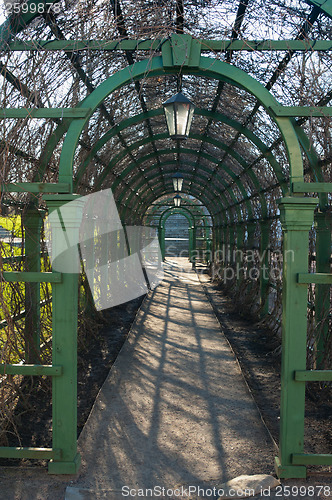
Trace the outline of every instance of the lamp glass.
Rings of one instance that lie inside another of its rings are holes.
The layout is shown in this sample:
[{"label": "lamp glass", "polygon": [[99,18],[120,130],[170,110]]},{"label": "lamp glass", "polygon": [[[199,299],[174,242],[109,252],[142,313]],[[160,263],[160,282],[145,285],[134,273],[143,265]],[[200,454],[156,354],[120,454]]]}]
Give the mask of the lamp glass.
[{"label": "lamp glass", "polygon": [[182,198],[180,197],[182,196],[177,195],[173,198],[175,207],[180,207]]},{"label": "lamp glass", "polygon": [[181,174],[174,174],[172,178],[173,183],[174,191],[179,192],[181,192],[183,184],[183,180],[184,180]]},{"label": "lamp glass", "polygon": [[175,116],[174,110],[173,106],[166,107],[165,105],[164,110],[165,116],[168,130],[171,137],[174,136],[175,136],[176,133]]},{"label": "lamp glass", "polygon": [[185,139],[189,133],[194,111],[194,107],[193,103],[180,92],[179,93],[167,100],[163,105],[166,121],[170,137],[174,139]]}]

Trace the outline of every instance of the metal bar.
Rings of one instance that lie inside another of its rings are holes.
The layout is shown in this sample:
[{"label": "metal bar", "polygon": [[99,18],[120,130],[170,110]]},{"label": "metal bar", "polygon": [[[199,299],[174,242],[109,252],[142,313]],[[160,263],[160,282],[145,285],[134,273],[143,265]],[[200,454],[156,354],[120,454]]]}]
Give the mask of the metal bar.
[{"label": "metal bar", "polygon": [[70,193],[70,187],[69,183],[45,183],[31,182],[23,183],[19,182],[16,183],[1,184],[1,192],[20,192],[41,193],[39,192],[46,193]]},{"label": "metal bar", "polygon": [[22,447],[0,447],[0,458],[17,458],[40,459],[42,458],[47,459],[55,459],[55,458],[59,459],[61,456],[61,449],[44,448]]},{"label": "metal bar", "polygon": [[332,465],[332,454],[292,454],[292,463],[295,465]]},{"label": "metal bar", "polygon": [[295,380],[298,381],[332,381],[332,370],[301,370],[299,371],[295,371]]},{"label": "metal bar", "polygon": [[[302,454],[304,449],[305,384],[300,384],[294,380],[294,371],[306,370],[306,356],[307,352],[306,337],[303,333],[307,331],[307,288],[296,285],[296,276],[308,268],[309,234],[314,218],[314,211],[317,200],[310,198],[303,198],[287,197],[279,200],[280,216],[283,233],[283,284],[282,305],[283,309],[282,338],[281,386],[279,460],[276,464],[278,477],[306,478],[306,467],[295,467],[291,460],[292,453]],[[294,258],[289,258],[290,254]]]},{"label": "metal bar", "polygon": [[[3,52],[22,51],[58,51],[75,52],[84,50],[97,51],[136,51],[140,50],[145,51],[159,51],[167,39],[156,39],[152,40],[123,40],[119,41],[99,40],[42,40],[14,41],[7,45]],[[205,52],[244,51],[300,51],[328,51],[332,50],[332,41],[328,40],[234,40],[227,39],[225,40],[216,40],[202,39],[197,41],[202,45],[201,50]]]},{"label": "metal bar", "polygon": [[[310,31],[320,12],[318,8],[313,8],[313,9],[300,28],[296,37],[294,41],[304,41]],[[273,86],[276,82],[280,76],[285,70],[295,51],[290,49],[287,54],[283,58],[280,62],[267,83],[265,87],[269,92]],[[253,118],[256,114],[260,107],[260,103],[258,100],[257,102],[249,115],[245,120],[243,124],[243,128],[247,127],[247,125],[251,122]],[[233,149],[239,138],[242,135],[240,131],[229,145],[230,149]],[[270,145],[269,150],[272,151],[275,146],[282,141],[282,137],[280,137]],[[224,163],[227,157],[228,153],[225,153],[221,159],[221,163]],[[228,184],[229,187],[235,182],[233,181]],[[239,176],[239,179],[243,175],[243,171]]]},{"label": "metal bar", "polygon": [[315,106],[270,106],[269,110],[270,109],[275,116],[280,117],[315,117],[332,116],[332,107],[328,106],[319,107]]},{"label": "metal bar", "polygon": [[[119,33],[121,37],[128,39],[129,38],[123,14],[120,0],[111,0],[110,4],[111,3],[113,10],[114,19]],[[158,150],[155,143],[153,131],[151,125],[149,118],[145,120],[147,130],[149,135],[152,139],[152,145],[153,149],[156,154],[158,169],[165,188],[164,177],[162,170],[160,166],[160,159],[158,154]],[[137,94],[143,113],[147,113],[148,110],[142,90],[142,86],[140,81],[136,80],[134,83]],[[125,52],[125,56],[129,65],[133,65],[135,61],[134,56],[133,58],[134,52],[132,51]],[[138,167],[141,173],[142,178],[147,182],[150,190],[154,195],[154,186],[150,184],[145,177],[144,170]],[[134,158],[130,152],[129,155],[135,163],[135,156]],[[125,143],[125,147],[129,153],[129,148]]]},{"label": "metal bar", "polygon": [[322,12],[327,16],[331,18],[332,16],[332,7],[331,2],[330,2],[327,0],[307,0],[308,3],[319,7]]},{"label": "metal bar", "polygon": [[[94,85],[93,85],[88,76],[82,68],[79,61],[77,54],[65,51],[65,55],[69,60],[76,72],[79,78],[86,87],[91,94],[95,89]],[[56,20],[53,14],[49,13],[46,19],[46,21],[51,30],[54,35],[58,40],[57,41],[66,43],[67,41],[64,35],[57,24],[56,25]],[[104,103],[100,103],[98,106],[103,116],[108,120],[112,127],[115,126],[115,122],[114,117],[106,108]],[[127,148],[127,143],[123,138],[121,133],[118,133],[119,140],[125,149]],[[97,163],[103,164],[102,161],[96,153],[95,156]],[[41,162],[42,170],[46,168],[47,161]],[[129,153],[129,155],[133,161],[135,161],[134,157]],[[86,146],[80,141],[81,145],[86,148]],[[52,143],[52,139],[50,139],[50,146]],[[49,148],[46,146],[46,150]],[[51,147],[51,148],[53,152],[53,148]],[[50,155],[46,155],[46,157]]]},{"label": "metal bar", "polygon": [[[326,353],[330,334],[328,312],[330,309],[330,287],[326,284],[318,284],[315,288],[315,312],[316,340],[316,368],[321,369],[328,368]],[[315,257],[317,273],[331,273],[331,247],[332,241],[331,226],[332,218],[328,211],[318,211],[315,215],[316,247],[316,253]]]},{"label": "metal bar", "polygon": [[9,272],[5,271],[7,272],[2,272],[2,275],[5,280],[9,282],[31,282],[52,283],[61,283],[62,279],[62,273],[54,272]]},{"label": "metal bar", "polygon": [[[231,38],[231,42],[235,41],[238,37],[240,30],[244,17],[248,3],[248,0],[243,0],[239,2],[236,16],[232,30]],[[211,112],[214,113],[216,112],[220,98],[224,88],[225,82],[223,81],[219,81],[216,93],[212,103]],[[190,180],[189,185],[196,181],[196,174],[201,162],[200,156],[198,156],[196,162],[195,167]],[[213,120],[211,116],[206,124],[205,131],[205,137],[209,134],[210,127]],[[225,62],[231,63],[232,58],[233,54],[232,50],[227,50]],[[202,141],[199,152],[202,153],[205,143]],[[213,179],[214,172],[211,177]],[[216,166],[215,171],[218,170]]]},{"label": "metal bar", "polygon": [[91,111],[91,109],[85,108],[4,108],[0,110],[0,119],[11,118],[15,119],[28,118],[85,118]]},{"label": "metal bar", "polygon": [[309,284],[313,283],[320,284],[332,284],[332,273],[299,273],[297,276],[297,282],[300,284]]},{"label": "metal bar", "polygon": [[296,193],[305,193],[309,192],[322,193],[328,193],[332,192],[332,183],[318,182],[311,182],[313,183],[304,182],[296,181],[298,182],[293,182],[293,192]]},{"label": "metal bar", "polygon": [[44,375],[53,376],[62,376],[62,366],[47,365],[29,364],[24,365],[18,364],[0,364],[0,375],[24,375],[29,376],[27,375],[36,376]]},{"label": "metal bar", "polygon": [[[73,474],[77,473],[81,459],[77,453],[77,329],[78,307],[78,274],[72,273],[63,273],[61,284],[56,284],[52,289],[52,364],[56,366],[63,366],[63,376],[52,378],[52,408],[53,430],[52,440],[53,448],[58,448],[62,450],[61,460],[54,460],[49,463],[48,470],[50,474]],[[70,204],[65,223],[67,232],[71,232],[73,241],[78,240],[80,223],[84,202],[78,199],[75,203]],[[63,229],[61,221],[58,219],[52,226],[52,250],[56,256],[63,251],[61,240]],[[50,213],[59,209],[66,202],[69,195],[48,195],[47,200],[47,205]]]}]

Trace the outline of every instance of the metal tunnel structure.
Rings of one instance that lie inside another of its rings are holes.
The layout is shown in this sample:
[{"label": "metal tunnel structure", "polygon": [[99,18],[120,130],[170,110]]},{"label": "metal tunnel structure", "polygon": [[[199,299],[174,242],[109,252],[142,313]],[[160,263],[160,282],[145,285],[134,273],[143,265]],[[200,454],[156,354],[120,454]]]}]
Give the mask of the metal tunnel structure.
[{"label": "metal tunnel structure", "polygon": [[[282,351],[279,455],[275,465],[279,478],[305,478],[307,465],[332,465],[332,455],[304,454],[305,383],[332,380],[331,267],[332,176],[331,163],[331,64],[332,2],[328,0],[224,0],[137,0],[102,0],[52,1],[30,0],[23,4],[10,3],[0,31],[1,139],[1,216],[21,215],[24,252],[17,258],[4,243],[2,251],[2,301],[7,340],[2,342],[1,375],[46,375],[52,377],[53,441],[52,449],[0,446],[0,457],[48,458],[50,474],[74,474],[80,465],[76,444],[76,355],[79,284],[79,274],[52,271],[46,258],[42,227],[44,217],[71,202],[84,196],[111,188],[123,226],[149,226],[157,232],[163,258],[165,254],[165,222],[177,212],[188,219],[190,261],[207,265],[213,278],[223,282],[235,299],[281,335]],[[196,105],[188,138],[182,141],[169,138],[162,103],[180,90]],[[43,355],[41,348],[45,318],[41,284],[46,287],[52,306],[52,358]],[[23,301],[26,313],[24,325],[16,327],[17,309],[5,305],[9,285],[12,300]],[[180,208],[174,208],[172,176],[180,172],[183,176],[182,203]],[[12,356],[10,338],[22,334],[21,360]],[[79,228],[73,212],[66,230],[78,235]],[[60,220],[52,241],[55,246],[64,228]]]}]

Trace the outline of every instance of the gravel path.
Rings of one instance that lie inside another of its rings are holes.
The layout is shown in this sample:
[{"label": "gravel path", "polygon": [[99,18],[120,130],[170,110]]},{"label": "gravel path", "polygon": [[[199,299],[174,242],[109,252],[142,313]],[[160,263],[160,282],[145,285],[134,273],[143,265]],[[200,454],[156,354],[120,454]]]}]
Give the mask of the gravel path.
[{"label": "gravel path", "polygon": [[175,264],[166,266],[164,282],[145,299],[125,344],[98,396],[92,412],[80,438],[80,447],[82,455],[82,473],[74,486],[87,489],[121,490],[123,486],[143,489],[158,486],[168,488],[192,485],[204,487],[215,486],[240,474],[273,473],[274,449],[236,362],[196,274],[191,272],[188,264],[183,272]]},{"label": "gravel path", "polygon": [[[182,270],[178,262],[167,261],[165,279],[144,301],[123,347],[96,399],[93,409],[79,439],[79,446],[82,457],[82,466],[78,476],[48,476],[46,471],[41,469],[5,468],[0,469],[0,499],[23,500],[119,500],[126,498],[198,499],[205,496],[193,494],[188,497],[188,487],[205,489],[208,493],[207,498],[216,498],[209,495],[209,489],[220,486],[223,482],[244,474],[273,474],[274,450],[272,441],[260,418],[257,408],[245,383],[241,372],[196,274],[191,271],[187,262]],[[152,495],[143,492],[155,488],[170,490],[170,495]],[[308,487],[316,481],[300,481]],[[184,496],[177,495],[183,486]],[[286,484],[300,484],[297,480]],[[277,498],[273,492],[269,498]]]}]

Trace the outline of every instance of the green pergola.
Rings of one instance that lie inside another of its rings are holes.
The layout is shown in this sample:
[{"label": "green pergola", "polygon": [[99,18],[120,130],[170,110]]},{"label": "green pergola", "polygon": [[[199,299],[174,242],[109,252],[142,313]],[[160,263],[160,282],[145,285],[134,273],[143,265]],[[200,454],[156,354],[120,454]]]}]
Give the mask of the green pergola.
[{"label": "green pergola", "polygon": [[[331,40],[309,39],[310,27],[291,40],[241,40],[234,36],[226,40],[203,39],[184,33],[183,27],[165,38],[106,40],[84,40],[62,39],[54,27],[55,39],[20,39],[16,37],[38,16],[32,12],[9,18],[0,29],[0,43],[5,54],[19,53],[62,54],[69,58],[80,78],[88,87],[89,93],[73,107],[6,107],[0,110],[2,120],[50,120],[57,124],[35,160],[11,145],[13,154],[35,165],[28,180],[14,181],[3,179],[1,193],[27,193],[32,201],[23,218],[26,231],[25,272],[3,272],[4,280],[26,282],[32,293],[32,323],[35,333],[32,341],[38,350],[39,282],[52,283],[52,366],[35,364],[32,354],[23,365],[1,364],[2,373],[52,376],[53,444],[52,449],[0,447],[0,457],[49,458],[49,473],[68,474],[77,472],[80,461],[76,445],[76,367],[78,275],[40,271],[40,231],[43,214],[39,208],[39,193],[50,212],[86,193],[111,187],[124,225],[140,224],[148,220],[154,201],[172,193],[172,174],[180,168],[184,178],[185,193],[198,200],[211,216],[214,256],[225,245],[232,249],[243,249],[246,241],[252,244],[256,227],[260,229],[260,252],[269,248],[271,221],[279,217],[269,213],[270,200],[278,201],[283,238],[283,296],[280,431],[279,455],[276,459],[276,471],[280,478],[304,478],[307,465],[332,464],[332,455],[304,454],[304,410],[306,381],[332,381],[332,369],[306,370],[307,292],[309,283],[316,283],[316,322],[330,305],[326,291],[332,282],[330,263],[331,235],[328,209],[331,199],[332,183],[326,182],[322,170],[323,163],[302,126],[306,121],[332,116],[331,93],[317,100],[317,105],[284,106],[271,93],[273,82],[294,53],[328,53],[332,48]],[[186,142],[170,141],[166,132],[159,100],[149,108],[144,100],[144,88],[165,81],[175,81],[181,79],[187,90],[199,79],[215,84],[215,97],[209,109],[198,104],[194,118],[199,125],[193,126]],[[239,52],[285,54],[269,84],[265,85],[231,62],[232,55]],[[76,54],[125,54],[128,63],[93,87],[84,76]],[[108,113],[106,103],[129,86],[139,91],[141,111],[117,121]],[[244,121],[217,105],[226,88],[235,90],[237,99],[253,106]],[[263,113],[275,134],[274,142],[266,141],[249,123],[259,110]],[[162,243],[165,220],[176,212],[188,217],[194,234],[197,216],[189,205],[185,209],[170,208],[160,214],[159,236]],[[308,2],[312,7],[309,18],[312,25],[319,14],[332,17],[332,2],[318,0]],[[316,273],[308,273],[309,232],[316,224]],[[97,123],[101,118],[109,124],[102,129],[94,143],[86,145],[84,136],[91,123]],[[260,277],[262,315],[268,314],[268,279]],[[2,75],[10,84],[22,88],[27,97],[29,91],[15,75],[6,70]],[[240,2],[233,25],[240,27],[249,1]],[[57,164],[56,180],[48,181],[49,166],[52,162]],[[71,234],[78,234],[79,228],[73,212]],[[223,126],[229,136],[216,133],[215,126]],[[106,159],[103,153],[109,144],[118,146],[111,149]],[[280,156],[274,154],[274,148],[281,145],[284,149]],[[213,262],[218,265],[235,264],[230,256],[230,262]],[[28,5],[45,5],[31,0]],[[220,61],[220,54],[226,54],[226,61]],[[64,231],[60,223],[55,231]],[[283,153],[286,166],[280,160]]]}]

